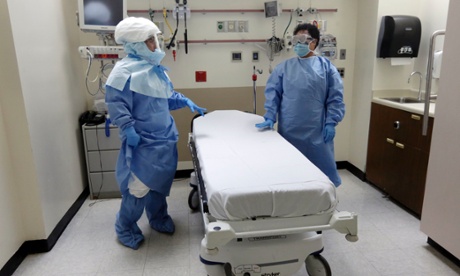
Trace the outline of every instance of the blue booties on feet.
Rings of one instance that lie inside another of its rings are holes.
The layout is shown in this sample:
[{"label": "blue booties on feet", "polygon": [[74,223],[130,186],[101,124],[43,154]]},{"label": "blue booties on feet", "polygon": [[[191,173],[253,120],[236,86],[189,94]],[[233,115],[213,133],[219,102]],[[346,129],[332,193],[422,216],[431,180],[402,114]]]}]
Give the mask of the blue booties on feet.
[{"label": "blue booties on feet", "polygon": [[150,226],[155,230],[161,233],[173,234],[175,231],[175,226],[172,218],[168,215],[166,197],[158,192],[151,190],[146,197],[146,206],[145,206],[147,217],[148,217]]},{"label": "blue booties on feet", "polygon": [[143,213],[145,202],[145,198],[137,198],[128,193],[122,195],[122,200],[120,210],[117,214],[116,218],[115,229],[118,239],[122,244],[132,249],[137,250],[144,239],[142,232],[138,226],[137,222]]}]

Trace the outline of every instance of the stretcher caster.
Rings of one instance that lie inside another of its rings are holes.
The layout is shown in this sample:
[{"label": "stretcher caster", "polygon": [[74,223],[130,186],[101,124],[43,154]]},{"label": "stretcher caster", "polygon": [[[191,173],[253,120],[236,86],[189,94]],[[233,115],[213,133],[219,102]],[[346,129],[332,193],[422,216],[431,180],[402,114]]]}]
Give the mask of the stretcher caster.
[{"label": "stretcher caster", "polygon": [[309,276],[331,276],[332,274],[331,269],[326,259],[320,255],[318,254],[311,254],[306,258],[305,263],[306,269]]},{"label": "stretcher caster", "polygon": [[189,208],[195,211],[199,209],[200,202],[198,190],[198,182],[194,172],[192,172],[190,176],[190,186],[192,189],[190,192],[188,199],[188,202]]},{"label": "stretcher caster", "polygon": [[199,197],[197,188],[192,188],[192,190],[191,190],[188,198],[188,202],[189,208],[195,211],[199,209]]}]

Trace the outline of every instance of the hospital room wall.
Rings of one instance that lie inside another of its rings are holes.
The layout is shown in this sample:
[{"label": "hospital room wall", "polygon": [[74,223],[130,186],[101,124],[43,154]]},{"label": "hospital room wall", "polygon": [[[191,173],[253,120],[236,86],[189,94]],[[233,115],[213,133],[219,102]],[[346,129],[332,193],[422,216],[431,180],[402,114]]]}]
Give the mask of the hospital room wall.
[{"label": "hospital room wall", "polygon": [[[208,44],[189,44],[189,54],[185,54],[183,43],[180,47],[176,61],[174,61],[171,52],[167,51],[163,64],[171,69],[169,75],[176,89],[192,99],[198,104],[205,107],[210,111],[218,109],[234,109],[252,112],[253,108],[253,83],[252,78],[253,66],[264,71],[257,79],[257,114],[264,115],[263,103],[265,99],[263,93],[265,85],[269,75],[269,60],[263,49],[266,43],[210,43]],[[192,40],[213,39],[269,39],[272,35],[272,20],[266,18],[262,12],[254,13],[228,13],[192,13],[191,18],[187,21],[188,33],[188,38]],[[320,9],[338,9],[339,12],[321,12],[320,17],[327,21],[327,33],[336,35],[338,43],[338,49],[347,49],[347,56],[345,60],[336,59],[332,62],[338,67],[346,68],[344,81],[345,89],[345,102],[347,106],[347,112],[351,112],[352,84],[354,67],[357,6],[357,0],[320,0],[311,0],[312,7]],[[179,168],[191,168],[190,155],[186,146],[187,134],[190,130],[190,121],[193,116],[187,109],[173,112],[180,133],[179,150]],[[189,2],[191,9],[263,9],[264,0],[252,1],[241,0],[229,1],[219,1],[198,0]],[[346,161],[348,156],[349,132],[351,121],[347,114],[343,122],[338,126],[336,142],[336,160],[341,161]],[[249,33],[217,33],[217,24],[218,20],[247,20],[249,24]],[[276,36],[281,38],[289,22],[290,14],[285,11],[281,16],[276,18]],[[148,1],[142,0],[128,0],[128,10],[148,10]],[[96,35],[79,32],[82,45],[94,44],[99,45]],[[296,20],[312,20],[318,17],[305,13],[301,18],[294,13],[292,22],[288,30],[292,34]],[[272,67],[286,59],[295,55],[292,50],[287,53],[284,49],[280,56],[275,56]],[[282,9],[294,9],[298,7],[299,1],[295,0],[282,0]],[[207,82],[195,82],[195,71],[207,71]],[[231,52],[242,51],[243,62],[231,62]],[[163,1],[150,1],[153,9],[162,9]],[[260,61],[254,63],[251,58],[253,51],[259,51]],[[183,41],[184,23],[181,20],[178,35],[179,39]],[[300,1],[300,6],[305,10],[309,7],[309,1]],[[87,92],[87,100],[89,109],[93,104],[93,99]],[[148,17],[147,13],[129,13],[130,16],[139,16]],[[166,1],[168,9],[172,9],[175,1]],[[153,21],[163,21],[161,15],[156,14]],[[174,29],[176,24],[173,18],[168,19]],[[82,59],[82,67],[86,67],[87,61]],[[95,71],[91,71],[91,76],[95,77]],[[166,27],[165,33],[169,36],[169,31]],[[98,65],[93,65],[93,70],[97,69]]]},{"label": "hospital room wall", "polygon": [[458,259],[460,259],[460,240],[457,236],[460,232],[460,227],[458,210],[460,209],[460,187],[459,183],[460,173],[458,166],[460,159],[460,150],[459,143],[460,129],[459,125],[460,117],[458,110],[460,103],[460,95],[459,90],[460,82],[457,69],[460,59],[458,52],[460,48],[460,32],[458,28],[460,24],[460,1],[450,1],[446,30],[442,68],[442,81],[439,88],[440,92],[436,104],[436,117],[432,137],[432,142],[428,167],[426,186],[421,222],[421,230],[436,243],[440,245]]},{"label": "hospital room wall", "polygon": [[[434,30],[445,28],[449,0],[436,1],[432,0],[425,0],[421,1],[415,0],[406,1],[388,0],[383,1],[377,0],[359,0],[358,36],[357,34],[355,69],[353,83],[353,93],[351,117],[351,127],[349,145],[348,161],[360,170],[365,172],[370,113],[370,107],[374,90],[405,89],[418,90],[418,81],[407,83],[407,79],[412,71],[419,71],[426,75],[426,67],[429,37]],[[422,26],[422,35],[419,56],[409,65],[391,66],[389,59],[376,59],[377,40],[382,15],[393,15],[397,14],[405,14],[418,16],[421,20]],[[437,88],[437,81],[433,81],[433,89]]]},{"label": "hospital room wall", "polygon": [[0,55],[0,110],[1,114],[0,131],[0,203],[0,268],[7,262],[25,241],[47,239],[50,234],[84,189],[82,149],[79,148],[81,136],[78,124],[78,115],[86,108],[86,101],[77,81],[82,76],[78,58],[73,55],[73,51],[77,46],[78,34],[69,28],[69,24],[73,25],[76,4],[69,1],[47,0],[35,5],[23,0],[7,0],[0,3],[0,33],[2,40]]}]

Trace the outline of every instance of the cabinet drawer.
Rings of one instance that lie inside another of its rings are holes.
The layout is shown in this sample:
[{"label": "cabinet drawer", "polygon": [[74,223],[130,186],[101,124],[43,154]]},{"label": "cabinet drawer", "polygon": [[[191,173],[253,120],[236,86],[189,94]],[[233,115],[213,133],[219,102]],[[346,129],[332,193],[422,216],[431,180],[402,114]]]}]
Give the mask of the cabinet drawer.
[{"label": "cabinet drawer", "polygon": [[86,147],[86,150],[90,151],[95,150],[103,150],[120,149],[121,143],[119,136],[119,128],[110,128],[110,136],[108,137],[106,136],[104,126],[99,128],[85,129],[84,131]]},{"label": "cabinet drawer", "polygon": [[114,171],[116,167],[117,157],[118,159],[119,150],[111,150],[109,151],[92,151],[88,152],[88,168],[90,172],[113,171]]},{"label": "cabinet drawer", "polygon": [[91,199],[104,198],[109,198],[122,197],[115,177],[115,172],[104,172],[102,173],[90,173],[90,195]]}]

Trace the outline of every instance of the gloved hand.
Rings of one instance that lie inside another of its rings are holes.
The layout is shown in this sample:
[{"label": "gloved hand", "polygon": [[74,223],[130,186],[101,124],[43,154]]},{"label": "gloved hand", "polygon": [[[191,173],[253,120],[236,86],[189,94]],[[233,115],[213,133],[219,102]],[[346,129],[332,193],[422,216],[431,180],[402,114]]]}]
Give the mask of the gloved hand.
[{"label": "gloved hand", "polygon": [[323,134],[324,142],[327,143],[331,142],[334,139],[335,135],[335,126],[332,124],[326,124],[323,130]]},{"label": "gloved hand", "polygon": [[134,148],[138,146],[140,139],[140,138],[139,134],[137,134],[133,126],[131,126],[124,130],[124,132],[127,138],[127,141],[128,145],[134,147]]},{"label": "gloved hand", "polygon": [[270,119],[264,119],[266,120],[262,123],[256,124],[255,126],[260,129],[269,128],[269,129],[273,129],[274,127],[274,121]]},{"label": "gloved hand", "polygon": [[196,111],[200,114],[202,115],[200,116],[204,116],[204,112],[206,111],[206,108],[202,108],[196,105],[192,100],[188,99],[186,101],[187,106],[190,108],[191,112],[195,112]]}]

